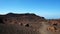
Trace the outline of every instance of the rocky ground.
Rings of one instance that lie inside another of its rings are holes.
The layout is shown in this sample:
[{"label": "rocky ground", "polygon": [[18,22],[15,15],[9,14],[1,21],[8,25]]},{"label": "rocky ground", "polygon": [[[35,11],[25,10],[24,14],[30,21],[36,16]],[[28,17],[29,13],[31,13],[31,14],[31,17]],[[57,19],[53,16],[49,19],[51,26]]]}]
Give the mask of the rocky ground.
[{"label": "rocky ground", "polygon": [[38,16],[34,14],[28,14],[30,13],[24,14],[16,14],[11,13],[4,15],[0,15],[0,34],[60,34],[60,19],[45,19],[44,17]]}]

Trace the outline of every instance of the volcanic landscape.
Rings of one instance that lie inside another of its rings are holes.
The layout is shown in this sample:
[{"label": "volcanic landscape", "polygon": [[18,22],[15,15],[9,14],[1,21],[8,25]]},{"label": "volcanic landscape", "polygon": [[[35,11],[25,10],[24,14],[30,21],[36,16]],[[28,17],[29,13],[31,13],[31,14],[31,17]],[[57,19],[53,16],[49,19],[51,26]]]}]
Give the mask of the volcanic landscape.
[{"label": "volcanic landscape", "polygon": [[0,34],[60,34],[60,19],[47,19],[41,16],[35,15],[37,14],[29,13],[19,14],[11,13],[7,13],[9,14],[1,15],[0,16]]}]

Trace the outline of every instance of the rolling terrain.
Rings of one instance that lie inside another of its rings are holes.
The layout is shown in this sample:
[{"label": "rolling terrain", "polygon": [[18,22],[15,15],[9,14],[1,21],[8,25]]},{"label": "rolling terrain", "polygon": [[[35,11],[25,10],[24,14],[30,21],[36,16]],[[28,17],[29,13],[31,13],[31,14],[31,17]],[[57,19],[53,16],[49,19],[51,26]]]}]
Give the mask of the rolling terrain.
[{"label": "rolling terrain", "polygon": [[43,17],[33,14],[28,13],[24,14],[19,14],[9,13],[5,15],[0,15],[0,34],[60,34],[60,19],[46,19]]}]

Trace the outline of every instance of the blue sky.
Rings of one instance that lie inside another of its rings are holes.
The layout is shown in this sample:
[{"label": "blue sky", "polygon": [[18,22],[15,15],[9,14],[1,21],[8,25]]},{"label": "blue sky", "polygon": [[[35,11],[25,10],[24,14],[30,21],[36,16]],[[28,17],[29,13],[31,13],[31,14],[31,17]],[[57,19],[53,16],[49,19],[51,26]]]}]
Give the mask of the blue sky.
[{"label": "blue sky", "polygon": [[60,18],[60,0],[0,0],[0,14],[5,14],[10,12],[17,13],[34,13],[40,16],[42,16],[49,19],[56,18]]}]

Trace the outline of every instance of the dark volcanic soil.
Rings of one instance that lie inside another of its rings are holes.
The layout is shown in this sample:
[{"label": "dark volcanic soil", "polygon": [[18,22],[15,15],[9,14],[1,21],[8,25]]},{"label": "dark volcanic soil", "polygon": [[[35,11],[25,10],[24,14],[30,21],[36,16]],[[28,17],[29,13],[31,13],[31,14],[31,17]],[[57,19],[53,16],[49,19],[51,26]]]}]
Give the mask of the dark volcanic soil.
[{"label": "dark volcanic soil", "polygon": [[50,20],[43,18],[45,17],[38,16],[34,14],[28,14],[30,13],[22,14],[16,14],[11,13],[4,15],[0,15],[0,34],[60,34],[60,19],[50,19]]}]

